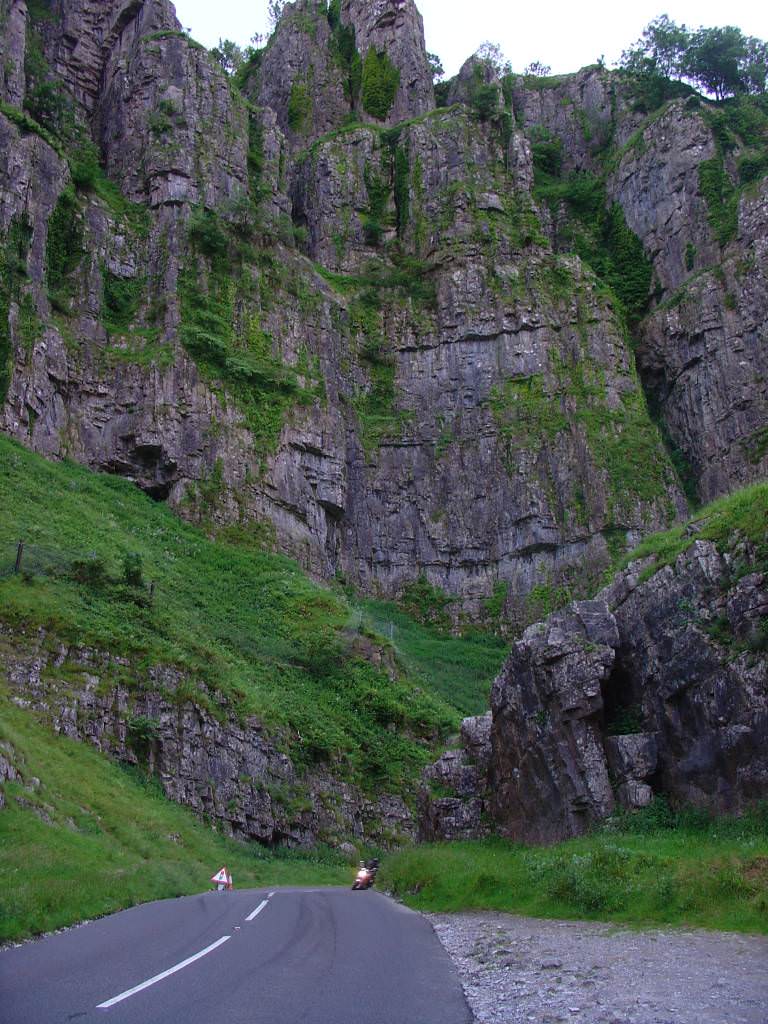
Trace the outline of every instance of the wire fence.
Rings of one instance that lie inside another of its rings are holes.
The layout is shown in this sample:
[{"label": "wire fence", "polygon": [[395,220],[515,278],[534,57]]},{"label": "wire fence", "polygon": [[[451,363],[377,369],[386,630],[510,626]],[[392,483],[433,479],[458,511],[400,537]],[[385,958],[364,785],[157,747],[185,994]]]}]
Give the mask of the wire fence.
[{"label": "wire fence", "polygon": [[141,590],[146,590],[151,597],[156,588],[153,582],[144,583],[139,566],[137,578],[130,578],[126,575],[130,570],[106,563],[104,559],[93,551],[64,550],[22,541],[14,543],[0,543],[0,582],[16,576],[26,580],[43,577],[54,578],[64,578],[85,584],[98,585],[111,582],[126,582]]},{"label": "wire fence", "polygon": [[29,576],[53,576],[67,573],[78,555],[21,541],[11,544],[0,544],[0,580],[18,574]]}]

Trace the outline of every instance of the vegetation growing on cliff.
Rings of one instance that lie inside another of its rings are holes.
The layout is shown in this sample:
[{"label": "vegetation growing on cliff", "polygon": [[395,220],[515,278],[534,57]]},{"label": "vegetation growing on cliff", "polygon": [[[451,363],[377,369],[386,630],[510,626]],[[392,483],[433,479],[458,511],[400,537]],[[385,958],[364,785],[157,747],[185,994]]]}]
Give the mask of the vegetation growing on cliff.
[{"label": "vegetation growing on cliff", "polygon": [[[768,573],[768,483],[758,483],[719,499],[700,510],[690,522],[646,537],[636,548],[621,559],[618,567],[623,568],[632,561],[652,556],[656,561],[643,573],[646,578],[665,566],[671,564],[697,540],[711,540],[724,552],[736,547],[741,539],[755,546],[758,564]],[[734,572],[739,572],[739,561],[734,564]]]},{"label": "vegetation growing on cliff", "polygon": [[288,411],[296,404],[310,405],[321,394],[318,382],[314,390],[300,384],[296,369],[285,364],[275,355],[273,339],[261,327],[259,293],[254,278],[242,262],[234,227],[220,218],[215,212],[201,208],[194,212],[189,224],[188,235],[192,252],[179,278],[179,293],[182,321],[180,331],[181,340],[205,379],[232,397],[243,414],[254,439],[255,449],[265,458],[274,451]]},{"label": "vegetation growing on cliff", "polygon": [[364,110],[372,116],[381,121],[385,121],[393,105],[400,82],[400,72],[392,63],[385,51],[380,52],[371,47],[366,55],[362,70],[361,97]]},{"label": "vegetation growing on cliff", "polygon": [[[0,244],[0,408],[4,404],[10,384],[13,370],[13,348],[10,323],[11,304],[20,300],[22,286],[27,276],[27,261],[29,245],[31,240],[31,228],[25,218],[16,218],[12,222],[5,238]],[[26,322],[24,314],[25,306],[32,301],[26,295],[22,301],[20,324],[21,329],[31,316],[35,316],[34,311],[27,308]]]},{"label": "vegetation growing on cliff", "polygon": [[611,290],[619,301],[619,310],[624,313],[630,327],[635,326],[647,310],[650,297],[652,266],[638,238],[628,227],[621,207],[616,203],[608,204],[604,179],[588,172],[574,172],[563,179],[561,175],[561,160],[560,141],[542,135],[533,147],[535,177],[534,196],[538,201],[547,203],[554,212],[563,203],[570,217],[563,226],[561,243],[577,254]]}]

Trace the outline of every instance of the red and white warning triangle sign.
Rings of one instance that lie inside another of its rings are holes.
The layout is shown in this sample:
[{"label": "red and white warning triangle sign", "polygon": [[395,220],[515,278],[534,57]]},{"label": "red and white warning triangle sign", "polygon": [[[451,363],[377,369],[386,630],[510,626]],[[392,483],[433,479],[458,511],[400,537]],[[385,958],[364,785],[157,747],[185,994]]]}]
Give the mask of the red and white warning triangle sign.
[{"label": "red and white warning triangle sign", "polygon": [[218,873],[214,874],[211,878],[211,883],[224,885],[228,888],[232,888],[232,877],[225,866],[220,869]]}]

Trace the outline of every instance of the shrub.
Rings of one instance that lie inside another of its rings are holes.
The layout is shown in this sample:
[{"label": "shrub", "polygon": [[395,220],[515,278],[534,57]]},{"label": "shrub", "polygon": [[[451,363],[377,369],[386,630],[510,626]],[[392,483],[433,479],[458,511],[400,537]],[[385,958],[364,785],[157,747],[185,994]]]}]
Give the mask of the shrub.
[{"label": "shrub", "polygon": [[450,627],[450,620],[446,610],[453,600],[441,589],[432,585],[423,573],[417,580],[407,584],[403,591],[400,601],[401,606],[420,623],[436,626],[447,631]]},{"label": "shrub", "polygon": [[471,102],[481,121],[485,121],[489,120],[498,112],[499,104],[499,87],[495,84],[479,84],[472,90]]},{"label": "shrub", "polygon": [[83,256],[83,229],[76,197],[74,191],[70,188],[64,190],[60,196],[48,223],[48,234],[46,248],[46,280],[50,294],[55,305],[61,305],[61,297],[66,295],[67,279],[81,263]]},{"label": "shrub", "polygon": [[188,231],[190,242],[197,251],[210,258],[221,257],[226,257],[228,253],[228,239],[219,219],[213,211],[207,209],[197,208],[190,219]]},{"label": "shrub", "polygon": [[312,108],[312,100],[307,83],[294,81],[292,85],[288,108],[288,123],[291,130],[295,133],[300,134],[304,132],[308,126],[311,118]]},{"label": "shrub", "polygon": [[108,580],[107,568],[104,559],[96,555],[92,555],[86,558],[74,560],[70,566],[69,574],[74,581],[83,585],[95,588],[102,587]]},{"label": "shrub", "polygon": [[125,553],[123,560],[123,579],[127,585],[138,588],[144,586],[142,558],[140,554],[136,553]]},{"label": "shrub", "polygon": [[128,745],[140,759],[146,759],[151,745],[159,738],[159,722],[155,719],[143,715],[139,715],[129,719],[126,725],[126,740]]},{"label": "shrub", "polygon": [[103,309],[105,324],[111,330],[116,332],[127,329],[135,318],[140,304],[145,282],[145,278],[122,278],[107,270],[103,276]]},{"label": "shrub", "polygon": [[385,51],[381,51],[371,48],[366,55],[362,70],[362,104],[366,112],[381,121],[385,121],[392,107],[400,82],[400,72],[391,62]]}]

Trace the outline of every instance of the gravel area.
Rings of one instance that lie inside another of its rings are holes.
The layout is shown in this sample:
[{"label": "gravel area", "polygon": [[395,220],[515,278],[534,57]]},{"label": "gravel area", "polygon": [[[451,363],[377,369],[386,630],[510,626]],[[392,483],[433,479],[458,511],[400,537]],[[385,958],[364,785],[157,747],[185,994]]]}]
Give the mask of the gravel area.
[{"label": "gravel area", "polygon": [[477,1024],[553,1024],[567,1021],[576,1024],[768,1024],[768,938],[726,933],[666,929],[640,932],[603,924],[536,920],[498,913],[427,914],[458,969]]}]

